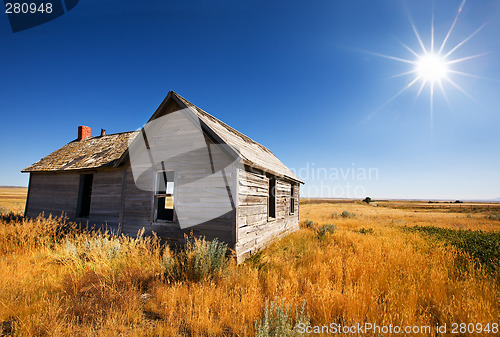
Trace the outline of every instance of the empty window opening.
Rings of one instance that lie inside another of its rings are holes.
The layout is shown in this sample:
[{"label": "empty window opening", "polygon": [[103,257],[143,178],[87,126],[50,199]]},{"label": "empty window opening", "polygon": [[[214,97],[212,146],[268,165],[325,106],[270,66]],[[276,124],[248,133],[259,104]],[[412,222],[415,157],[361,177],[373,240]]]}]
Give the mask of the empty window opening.
[{"label": "empty window opening", "polygon": [[277,217],[276,216],[276,180],[274,177],[270,178],[269,179],[269,187],[268,206],[268,217],[273,218]]},{"label": "empty window opening", "polygon": [[290,214],[294,214],[295,206],[295,201],[294,188],[294,184],[290,184]]},{"label": "empty window opening", "polygon": [[157,173],[155,197],[156,221],[157,220],[174,221],[174,171],[159,171]]},{"label": "empty window opening", "polygon": [[88,217],[90,213],[91,198],[92,192],[93,174],[80,174],[79,192],[78,199],[77,212],[76,217]]}]

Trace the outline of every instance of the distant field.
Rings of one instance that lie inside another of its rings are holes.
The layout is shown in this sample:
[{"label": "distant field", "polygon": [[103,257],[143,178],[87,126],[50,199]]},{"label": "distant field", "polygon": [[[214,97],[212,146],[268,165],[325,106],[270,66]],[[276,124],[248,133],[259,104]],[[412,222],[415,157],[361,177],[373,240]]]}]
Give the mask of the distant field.
[{"label": "distant field", "polygon": [[[388,207],[386,208],[403,209],[417,211],[426,211],[449,212],[471,213],[492,212],[500,212],[500,202],[461,202],[459,203],[447,201],[424,201],[402,200],[374,200],[371,204],[371,206]],[[301,199],[301,204],[307,205],[312,204],[350,204],[361,203],[361,200],[347,199]]]},{"label": "distant field", "polygon": [[27,188],[21,187],[0,187],[0,212],[12,211],[15,212],[22,212],[25,206],[27,193]]}]

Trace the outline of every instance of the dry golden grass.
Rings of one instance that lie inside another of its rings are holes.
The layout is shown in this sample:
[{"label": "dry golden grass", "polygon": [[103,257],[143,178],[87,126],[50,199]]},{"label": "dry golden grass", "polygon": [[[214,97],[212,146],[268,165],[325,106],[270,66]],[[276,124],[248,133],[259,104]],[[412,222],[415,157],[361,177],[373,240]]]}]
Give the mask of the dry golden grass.
[{"label": "dry golden grass", "polygon": [[[483,215],[434,212],[418,213],[408,210],[383,208],[352,203],[348,204],[309,204],[301,206],[300,217],[318,222],[335,224],[340,229],[320,237],[314,229],[305,228],[276,242],[240,266],[231,261],[223,273],[214,278],[206,278],[199,281],[176,281],[165,276],[165,261],[174,253],[160,245],[155,238],[137,239],[71,231],[62,234],[60,218],[33,221],[0,219],[0,321],[14,320],[16,334],[27,336],[115,336],[121,334],[130,336],[255,336],[255,322],[263,317],[266,300],[287,304],[295,308],[305,302],[305,311],[312,325],[336,323],[349,324],[369,322],[381,325],[431,325],[458,322],[498,323],[500,315],[500,294],[496,281],[472,266],[461,273],[455,267],[460,253],[448,246],[428,242],[424,236],[400,230],[400,225],[423,225],[490,230],[499,230],[499,221],[487,220]],[[344,209],[355,214],[354,218],[332,217],[333,213],[341,214]],[[373,228],[373,233],[363,234],[357,231],[362,228]]]},{"label": "dry golden grass", "polygon": [[11,211],[16,213],[20,213],[24,212],[25,204],[26,202],[27,188],[21,187],[0,187],[0,214],[3,208],[4,213],[5,212]]},{"label": "dry golden grass", "polygon": [[[427,209],[423,211],[411,208],[412,204],[411,202],[406,203],[403,209],[392,208],[394,204],[402,206],[402,202],[397,202],[387,202],[383,204],[385,206],[372,206],[360,202],[338,203],[314,203],[301,205],[300,214],[301,221],[307,219],[320,223],[335,223],[339,225],[344,229],[358,229],[362,227],[395,225],[404,226],[435,226],[453,229],[465,229],[489,231],[500,231],[500,222],[487,219],[488,212],[466,212],[462,211],[458,212],[443,211],[438,204],[435,210]],[[357,216],[339,220],[340,214],[345,210]],[[495,205],[495,212],[500,212],[500,205]]]}]

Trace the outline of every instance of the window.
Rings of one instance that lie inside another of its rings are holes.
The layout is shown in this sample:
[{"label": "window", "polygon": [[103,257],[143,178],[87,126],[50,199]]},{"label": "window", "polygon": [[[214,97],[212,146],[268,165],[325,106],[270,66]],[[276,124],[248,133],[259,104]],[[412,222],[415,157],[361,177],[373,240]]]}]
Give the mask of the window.
[{"label": "window", "polygon": [[268,217],[271,218],[275,218],[276,216],[276,179],[272,176],[269,180],[268,210]]},{"label": "window", "polygon": [[156,220],[174,221],[174,171],[158,171],[156,179],[155,202]]},{"label": "window", "polygon": [[294,190],[294,184],[290,184],[290,214],[294,214],[295,207]]},{"label": "window", "polygon": [[79,217],[88,217],[90,213],[91,198],[92,190],[93,178],[93,174],[82,174],[80,176],[79,189],[77,209],[76,216]]}]

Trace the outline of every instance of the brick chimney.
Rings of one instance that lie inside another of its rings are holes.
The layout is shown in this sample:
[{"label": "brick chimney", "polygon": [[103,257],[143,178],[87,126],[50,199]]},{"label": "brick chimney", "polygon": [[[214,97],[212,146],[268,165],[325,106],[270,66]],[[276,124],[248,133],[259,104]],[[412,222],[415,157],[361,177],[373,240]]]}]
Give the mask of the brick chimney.
[{"label": "brick chimney", "polygon": [[91,137],[91,128],[86,126],[79,126],[78,129],[78,141]]}]

